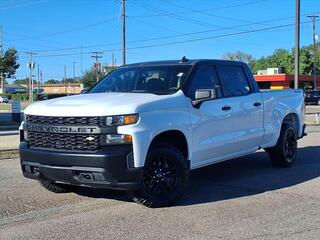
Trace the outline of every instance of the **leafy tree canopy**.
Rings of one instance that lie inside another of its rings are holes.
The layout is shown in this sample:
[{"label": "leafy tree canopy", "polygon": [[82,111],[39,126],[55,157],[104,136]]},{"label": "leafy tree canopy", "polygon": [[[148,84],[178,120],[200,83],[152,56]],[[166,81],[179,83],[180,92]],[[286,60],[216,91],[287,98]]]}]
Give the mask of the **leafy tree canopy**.
[{"label": "leafy tree canopy", "polygon": [[13,78],[15,75],[16,71],[19,67],[20,65],[18,62],[18,55],[17,50],[13,48],[9,48],[9,49],[5,51],[4,55],[0,58],[0,73],[2,73],[3,77],[6,78]]},{"label": "leafy tree canopy", "polygon": [[107,66],[108,67],[104,67],[104,73],[98,72],[97,72],[93,69],[86,71],[81,80],[81,82],[84,86],[84,88],[89,88],[93,86],[96,83],[97,79],[97,74],[100,80],[102,77],[110,72],[115,69],[115,67],[111,67]]},{"label": "leafy tree canopy", "polygon": [[[245,62],[249,64],[254,74],[257,74],[257,70],[263,70],[269,68],[273,68],[278,67],[282,68],[283,73],[290,74],[294,74],[294,59],[295,49],[292,47],[291,51],[284,49],[276,49],[272,55],[264,57],[257,59],[253,59],[251,55],[249,54],[238,51],[234,53],[227,52],[227,53],[223,55],[223,59],[241,61]],[[309,75],[313,73],[313,45],[309,45],[301,48],[300,50],[299,73],[305,75]],[[320,72],[320,51],[318,51],[316,62],[316,70],[319,75]],[[318,43],[318,48],[320,47],[320,43]]]},{"label": "leafy tree canopy", "polygon": [[233,53],[232,52],[228,52],[224,54],[222,58],[226,60],[240,61],[249,64],[253,61],[253,58],[251,54],[248,54],[244,52],[238,51],[237,51]]}]

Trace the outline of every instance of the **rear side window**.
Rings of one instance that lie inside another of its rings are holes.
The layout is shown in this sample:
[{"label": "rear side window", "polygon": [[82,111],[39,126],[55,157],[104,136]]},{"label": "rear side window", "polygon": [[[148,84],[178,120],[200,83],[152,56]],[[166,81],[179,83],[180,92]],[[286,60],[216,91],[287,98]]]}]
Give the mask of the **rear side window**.
[{"label": "rear side window", "polygon": [[234,96],[239,96],[248,94],[251,90],[248,79],[247,78],[241,66],[220,66],[218,67],[218,71],[220,78],[222,87],[223,95],[227,97]]},{"label": "rear side window", "polygon": [[[195,93],[196,89],[215,89],[218,84],[219,86],[219,81],[217,75],[217,74],[213,66],[207,65],[200,65],[196,71],[189,89],[189,96],[192,96],[194,99]],[[218,96],[219,98],[219,94],[218,92]]]}]

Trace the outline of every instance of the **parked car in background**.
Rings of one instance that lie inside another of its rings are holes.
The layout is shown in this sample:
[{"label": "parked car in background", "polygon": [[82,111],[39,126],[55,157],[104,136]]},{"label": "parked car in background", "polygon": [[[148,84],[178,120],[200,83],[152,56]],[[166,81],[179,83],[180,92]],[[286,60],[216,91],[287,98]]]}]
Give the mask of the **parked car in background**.
[{"label": "parked car in background", "polygon": [[9,102],[8,98],[4,96],[0,96],[0,103],[9,103]]},{"label": "parked car in background", "polygon": [[320,90],[313,90],[315,91],[310,91],[306,92],[305,103],[308,104],[315,104],[320,105]]}]

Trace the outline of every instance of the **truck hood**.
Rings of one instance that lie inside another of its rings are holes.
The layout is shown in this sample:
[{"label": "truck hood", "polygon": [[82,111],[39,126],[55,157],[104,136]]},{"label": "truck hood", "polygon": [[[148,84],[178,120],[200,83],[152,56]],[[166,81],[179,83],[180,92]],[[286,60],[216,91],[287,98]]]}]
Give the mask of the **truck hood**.
[{"label": "truck hood", "polygon": [[24,110],[25,114],[44,116],[100,116],[124,114],[136,113],[136,107],[142,104],[169,97],[166,95],[160,95],[141,93],[95,93],[91,94],[84,94],[64,97],[33,103]]}]

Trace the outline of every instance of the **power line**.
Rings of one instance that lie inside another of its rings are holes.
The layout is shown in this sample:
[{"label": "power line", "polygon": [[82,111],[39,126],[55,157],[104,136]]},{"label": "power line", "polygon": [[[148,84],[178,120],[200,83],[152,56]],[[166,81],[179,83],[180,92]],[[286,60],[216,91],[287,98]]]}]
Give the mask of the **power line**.
[{"label": "power line", "polygon": [[[179,37],[194,35],[207,33],[219,31],[232,29],[235,27],[243,27],[257,25],[263,24],[265,23],[278,22],[282,20],[286,20],[294,18],[294,16],[290,16],[292,17],[284,17],[257,22],[233,26],[218,28],[201,31],[192,32],[179,34],[171,35],[160,37],[149,38],[145,39],[141,39],[132,41],[128,41],[128,43],[136,43],[152,41],[161,40]],[[47,49],[33,50],[38,53],[43,52],[61,51],[72,50],[101,47],[108,46],[113,46],[122,44],[118,42],[116,43],[111,43],[92,45],[75,47],[65,48],[51,49]],[[307,13],[305,14],[300,15],[302,16],[306,16],[310,14],[311,13]]]},{"label": "power line", "polygon": [[45,0],[37,0],[39,1],[34,1],[32,2],[28,1],[24,3],[22,2],[23,3],[14,4],[6,6],[4,4],[1,8],[0,6],[0,11],[4,9],[8,9],[13,8],[27,6],[32,5],[45,2]]},{"label": "power line", "polygon": [[[210,13],[209,14],[207,10],[201,10],[191,9],[191,8],[176,4],[171,1],[167,0],[161,0],[161,1],[178,8],[185,9],[191,12],[196,13],[207,16],[211,16],[217,18],[233,21],[247,23],[253,23],[250,21],[244,20],[227,16],[220,16]],[[266,0],[264,1],[258,1],[259,3],[262,2],[266,2]],[[256,2],[257,4],[257,1]]]},{"label": "power line", "polygon": [[64,34],[72,32],[78,31],[89,28],[93,27],[107,23],[117,20],[119,19],[117,18],[112,18],[110,19],[95,23],[84,26],[71,29],[68,30],[51,33],[45,34],[29,37],[21,38],[19,39],[9,40],[13,42],[18,41],[31,39],[35,39],[40,38],[54,36],[62,34]]},{"label": "power line", "polygon": [[141,7],[150,11],[156,12],[168,17],[184,22],[190,23],[192,24],[199,25],[207,27],[209,26],[219,27],[221,26],[214,25],[210,23],[200,21],[190,18],[183,16],[183,17],[171,12],[154,7],[149,5],[145,3],[140,2],[137,0],[132,0],[131,2]]},{"label": "power line", "polygon": [[[174,13],[177,15],[182,15],[190,13],[194,13],[194,11],[201,12],[206,12],[219,10],[224,9],[236,8],[239,7],[251,5],[263,2],[271,1],[273,0],[257,0],[259,1],[254,1],[243,3],[231,5],[224,6],[220,7],[210,8],[195,10],[183,11]],[[152,14],[148,15],[143,15],[131,16],[134,17],[140,17],[144,18],[149,17],[158,17],[165,16],[162,14]]]},{"label": "power line", "polygon": [[146,21],[140,19],[135,17],[127,16],[126,17],[137,22],[139,22],[146,25],[153,27],[157,29],[161,29],[163,30],[172,32],[177,33],[179,34],[180,33],[175,30],[167,28],[162,26],[156,25]]},{"label": "power line", "polygon": [[[281,25],[262,28],[249,30],[240,32],[230,33],[218,35],[199,38],[169,42],[165,43],[153,44],[127,48],[127,50],[141,49],[146,48],[158,47],[163,46],[173,45],[187,43],[201,41],[205,40],[214,39],[232,36],[241,35],[252,33],[265,31],[275,29],[290,27],[295,25],[295,23],[290,23],[292,24],[287,24]],[[44,55],[38,57],[53,57],[64,56],[79,55],[79,53],[66,53],[64,54],[48,55]],[[123,49],[119,48],[121,49],[110,49],[102,51],[100,52],[109,52],[120,51]],[[302,24],[310,23],[310,21],[306,21],[301,23]],[[91,52],[87,52],[83,54],[88,54]]]}]

